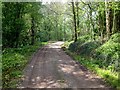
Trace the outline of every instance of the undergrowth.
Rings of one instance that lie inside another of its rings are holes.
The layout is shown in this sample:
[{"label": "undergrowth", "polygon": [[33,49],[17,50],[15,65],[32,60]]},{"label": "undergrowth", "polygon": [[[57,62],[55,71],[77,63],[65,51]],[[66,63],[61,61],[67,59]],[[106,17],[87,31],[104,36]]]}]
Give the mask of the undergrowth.
[{"label": "undergrowth", "polygon": [[118,87],[120,86],[119,75],[120,67],[119,63],[120,57],[120,33],[115,33],[117,34],[112,35],[110,39],[106,42],[103,44],[102,45],[100,41],[94,41],[90,40],[88,34],[87,36],[83,36],[79,37],[77,42],[64,42],[66,43],[62,46],[64,47],[63,49],[68,53],[76,60],[77,60],[83,65],[89,69],[93,71],[106,80],[110,85],[114,87]]},{"label": "undergrowth", "polygon": [[34,45],[26,46],[19,48],[8,48],[3,50],[2,59],[2,84],[3,88],[15,88],[17,85],[19,79],[22,75],[22,71],[26,65],[28,61],[31,57],[34,52],[39,48],[44,45],[48,43],[43,42],[45,43],[39,43],[41,42],[37,43]]},{"label": "undergrowth", "polygon": [[76,54],[76,53],[71,52],[68,50],[66,50],[66,53],[73,57],[73,59],[79,62],[88,69],[100,76],[102,78],[110,85],[114,88],[120,88],[119,85],[120,87],[120,82],[119,80],[118,82],[119,78],[118,76],[120,75],[116,72],[113,73],[110,69],[107,70],[99,67],[98,63],[100,63],[98,61],[94,59],[90,59],[89,57],[89,59]]}]

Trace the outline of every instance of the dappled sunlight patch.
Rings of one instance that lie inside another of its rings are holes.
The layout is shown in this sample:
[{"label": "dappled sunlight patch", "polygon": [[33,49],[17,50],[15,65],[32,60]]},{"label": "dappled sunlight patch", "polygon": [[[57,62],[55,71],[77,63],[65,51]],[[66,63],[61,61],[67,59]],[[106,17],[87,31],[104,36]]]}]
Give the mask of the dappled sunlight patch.
[{"label": "dappled sunlight patch", "polygon": [[[50,77],[43,79],[39,77],[40,78],[36,77],[37,78],[33,79],[34,81],[32,82],[33,88],[55,88],[68,87],[65,81],[63,83],[63,80],[56,80],[52,79],[51,75]],[[35,79],[39,79],[38,83],[37,81],[35,81]],[[41,80],[40,81],[40,79],[41,79]]]},{"label": "dappled sunlight patch", "polygon": [[78,72],[75,71],[71,73],[74,75],[84,75],[83,71],[76,71]]},{"label": "dappled sunlight patch", "polygon": [[104,85],[100,85],[101,88],[105,88],[105,86]]},{"label": "dappled sunlight patch", "polygon": [[56,42],[49,45],[49,48],[61,48],[61,45],[65,42],[60,41],[58,42]]},{"label": "dappled sunlight patch", "polygon": [[60,62],[62,62],[62,60],[57,60]]},{"label": "dappled sunlight patch", "polygon": [[58,67],[64,72],[69,73],[73,72],[75,68],[75,67],[70,65],[60,64]]},{"label": "dappled sunlight patch", "polygon": [[[59,67],[59,70],[58,71],[61,71],[67,74],[71,74],[77,76],[85,75],[85,73],[82,70],[81,71],[77,64],[73,64],[72,66],[70,63],[69,64],[60,64],[58,67]],[[77,70],[77,67],[79,70]],[[70,65],[69,64],[70,64]]]},{"label": "dappled sunlight patch", "polygon": [[35,67],[33,66],[32,64],[31,68]]},{"label": "dappled sunlight patch", "polygon": [[86,79],[84,80],[95,81],[102,79],[101,78],[97,76],[93,75],[92,76],[89,72],[89,74],[85,74]]}]

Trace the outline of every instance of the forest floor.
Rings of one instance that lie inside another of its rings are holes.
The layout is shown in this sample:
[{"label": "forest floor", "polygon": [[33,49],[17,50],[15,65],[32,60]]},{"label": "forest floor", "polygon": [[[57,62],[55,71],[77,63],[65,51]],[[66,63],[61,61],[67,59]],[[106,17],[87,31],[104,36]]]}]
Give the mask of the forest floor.
[{"label": "forest floor", "polygon": [[24,70],[24,75],[20,81],[19,87],[24,88],[28,87],[29,88],[104,88],[108,87],[102,79],[88,70],[84,67],[75,61],[61,49],[61,44],[62,46],[63,42],[53,42],[55,43],[51,43],[45,46],[36,52],[32,57],[30,61]]}]

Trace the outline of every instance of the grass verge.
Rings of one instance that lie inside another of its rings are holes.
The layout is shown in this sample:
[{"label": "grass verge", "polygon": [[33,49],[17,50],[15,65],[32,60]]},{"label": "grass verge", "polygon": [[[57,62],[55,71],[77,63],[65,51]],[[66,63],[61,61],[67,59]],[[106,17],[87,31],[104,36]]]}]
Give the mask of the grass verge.
[{"label": "grass verge", "polygon": [[41,47],[46,44],[48,43],[46,42],[40,42],[38,43],[37,43],[34,45],[25,46],[20,48],[8,48],[3,50],[2,59],[2,87],[5,88],[14,88],[16,87],[20,77],[22,76],[22,72],[24,68],[30,59],[33,53],[35,52]]}]

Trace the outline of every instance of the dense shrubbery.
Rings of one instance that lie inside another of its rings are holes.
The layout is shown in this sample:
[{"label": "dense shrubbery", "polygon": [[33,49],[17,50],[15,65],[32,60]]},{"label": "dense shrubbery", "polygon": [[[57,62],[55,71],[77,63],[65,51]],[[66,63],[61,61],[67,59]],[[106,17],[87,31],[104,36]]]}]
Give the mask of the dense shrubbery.
[{"label": "dense shrubbery", "polygon": [[79,37],[78,41],[76,42],[71,43],[69,46],[69,50],[73,52],[76,52],[78,54],[83,55],[88,57],[89,56],[93,58],[98,60],[97,63],[98,63],[100,67],[104,67],[107,68],[112,66],[113,72],[115,69],[115,71],[119,69],[117,67],[119,66],[117,65],[119,58],[120,60],[120,42],[119,44],[120,38],[120,33],[115,33],[117,34],[112,35],[110,39],[105,43],[102,46],[100,42],[96,41],[90,41],[89,36],[85,36]]},{"label": "dense shrubbery", "polygon": [[86,42],[90,40],[89,38],[91,37],[88,35],[83,36],[79,37],[77,42],[74,42],[69,45],[69,50],[75,52],[77,52],[79,47]]},{"label": "dense shrubbery", "polygon": [[3,50],[2,65],[2,73],[3,87],[8,87],[6,88],[11,87],[16,87],[16,83],[19,77],[21,77],[22,73],[21,71],[22,71],[26,64],[27,64],[28,60],[32,54],[34,52],[42,45],[44,44],[40,43],[37,43],[37,44],[29,46],[25,46],[21,48],[11,48]]},{"label": "dense shrubbery", "polygon": [[97,55],[101,55],[102,54],[108,57],[111,57],[111,59],[118,59],[119,57],[120,48],[120,44],[118,43],[114,43],[107,41],[109,42],[107,42],[103,45],[100,47],[96,49]]},{"label": "dense shrubbery", "polygon": [[[95,70],[95,68],[101,68],[95,71],[97,72],[97,73],[104,78],[111,84],[116,87],[117,85],[118,87],[118,84],[116,76],[117,75],[119,70],[120,70],[119,63],[118,63],[120,59],[120,33],[115,33],[117,34],[112,35],[110,39],[106,42],[104,44],[100,44],[102,43],[98,41],[90,41],[89,36],[85,36],[79,37],[78,41],[77,42],[69,43],[68,42],[69,46],[68,49],[72,52],[76,53],[79,55],[77,56],[72,56],[76,58],[75,59],[80,61],[80,63],[93,70]],[[85,57],[81,58],[80,57],[82,56],[81,55]],[[112,73],[113,73],[113,75],[109,75]],[[113,77],[111,76],[115,76],[115,78]],[[104,73],[106,72],[108,72],[108,73]],[[67,44],[66,46],[68,46]],[[117,73],[117,74],[114,74],[116,73]],[[104,71],[105,69],[105,72]]]},{"label": "dense shrubbery", "polygon": [[85,54],[90,55],[92,51],[93,51],[98,47],[100,46],[100,42],[96,41],[92,41],[90,40],[90,36],[88,35],[83,36],[79,37],[77,42],[74,42],[69,45],[69,50],[73,52],[75,52],[79,54],[85,55],[87,55]]},{"label": "dense shrubbery", "polygon": [[112,35],[109,41],[112,41],[116,43],[120,43],[120,33],[115,33],[117,34]]},{"label": "dense shrubbery", "polygon": [[90,40],[90,35],[85,35],[80,37],[79,37],[77,41],[82,44],[83,43]]},{"label": "dense shrubbery", "polygon": [[79,43],[78,42],[74,42],[69,45],[69,50],[74,52],[78,50],[77,49],[79,45]]},{"label": "dense shrubbery", "polygon": [[112,35],[109,41],[103,44],[103,45],[96,49],[95,53],[93,54],[95,54],[95,58],[102,60],[102,61],[104,64],[103,65],[107,66],[105,67],[112,66],[113,70],[114,68],[113,72],[115,70],[116,71],[117,70],[118,72],[118,61],[120,58],[120,42],[119,44],[120,34],[118,33],[113,35]]},{"label": "dense shrubbery", "polygon": [[90,41],[92,42],[87,42],[83,44],[79,47],[78,48],[77,53],[84,55],[88,55],[89,56],[92,54],[90,53],[95,51],[94,50],[100,46],[100,42],[94,41]]}]

